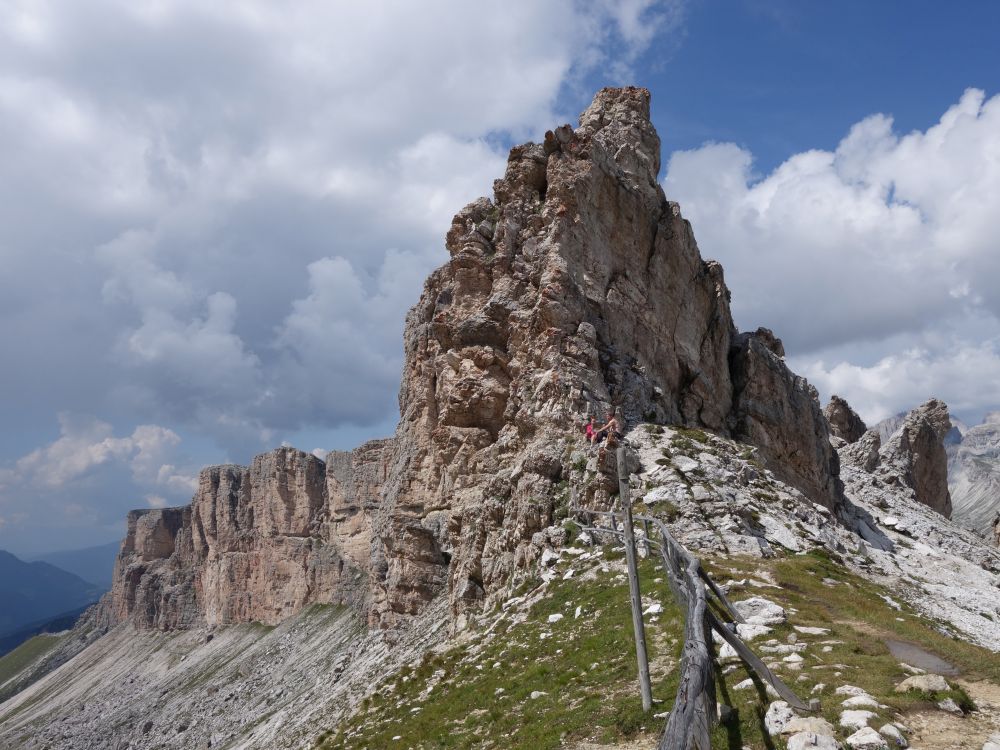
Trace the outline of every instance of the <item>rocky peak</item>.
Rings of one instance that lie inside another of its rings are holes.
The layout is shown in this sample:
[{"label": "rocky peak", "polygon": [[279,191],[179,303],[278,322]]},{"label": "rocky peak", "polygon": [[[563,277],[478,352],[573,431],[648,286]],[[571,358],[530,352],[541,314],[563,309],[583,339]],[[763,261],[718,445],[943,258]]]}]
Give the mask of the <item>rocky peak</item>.
[{"label": "rocky peak", "polygon": [[912,491],[915,500],[950,518],[953,508],[948,486],[948,459],[944,442],[952,426],[947,407],[942,401],[932,398],[906,415],[887,441],[882,442],[876,429],[867,431],[856,444],[846,446],[841,453],[844,458],[874,474],[876,482],[900,485]]},{"label": "rocky peak", "polygon": [[371,624],[386,627],[425,608],[434,597],[447,593],[457,624],[534,562],[571,484],[582,502],[607,508],[615,491],[613,460],[585,480],[575,467],[588,458],[580,431],[587,418],[616,410],[626,429],[642,421],[697,427],[755,444],[767,466],[831,511],[841,503],[838,464],[814,388],[786,368],[781,341],[765,329],[740,335],[733,324],[722,267],[702,259],[689,224],[657,183],[660,141],[649,119],[649,91],[630,87],[600,91],[575,128],[565,124],[545,134],[544,142],[515,146],[490,198],[479,198],[457,213],[446,236],[447,263],[430,275],[406,321],[399,424],[393,437],[320,460],[286,447],[257,458],[250,467],[216,467],[203,472],[192,506],[180,511],[178,528],[152,565],[124,547],[112,597],[116,614],[150,627],[189,622],[277,621],[311,602],[348,601],[364,608]]},{"label": "rocky peak", "polygon": [[867,430],[865,423],[850,406],[846,400],[837,395],[833,395],[830,401],[824,409],[824,414],[830,426],[831,434],[849,443],[856,443]]}]

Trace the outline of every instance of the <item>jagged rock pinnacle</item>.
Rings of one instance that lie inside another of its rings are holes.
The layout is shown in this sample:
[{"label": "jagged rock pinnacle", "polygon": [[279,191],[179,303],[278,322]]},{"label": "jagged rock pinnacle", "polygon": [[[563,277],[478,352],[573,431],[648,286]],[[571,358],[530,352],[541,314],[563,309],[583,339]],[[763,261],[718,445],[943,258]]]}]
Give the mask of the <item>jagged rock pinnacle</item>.
[{"label": "jagged rock pinnacle", "polygon": [[848,443],[856,443],[867,430],[865,423],[854,411],[846,400],[837,395],[833,395],[830,401],[824,409],[824,414],[830,426],[830,430],[832,435],[841,439]]},{"label": "jagged rock pinnacle", "polygon": [[[172,548],[157,544],[155,560],[142,560],[136,551],[141,536],[164,536],[137,523],[120,557],[108,612],[145,626],[174,627],[194,622],[276,621],[311,602],[349,602],[366,610],[370,624],[387,628],[447,593],[456,624],[535,561],[569,482],[585,504],[609,506],[615,481],[609,474],[585,480],[574,468],[586,456],[580,429],[589,415],[602,420],[614,409],[627,428],[644,421],[703,428],[753,443],[770,468],[816,501],[834,510],[841,501],[837,459],[813,388],[784,365],[781,342],[765,329],[740,335],[733,324],[722,267],[701,257],[690,226],[659,186],[660,140],[650,121],[648,90],[628,87],[602,89],[574,128],[566,124],[545,134],[544,143],[515,146],[490,198],[478,198],[456,214],[445,240],[450,260],[427,279],[421,298],[406,318],[399,426],[392,438],[328,457],[326,463],[284,448],[254,460],[253,466],[205,470],[191,508],[181,510]],[[143,523],[167,522],[164,513]]]}]

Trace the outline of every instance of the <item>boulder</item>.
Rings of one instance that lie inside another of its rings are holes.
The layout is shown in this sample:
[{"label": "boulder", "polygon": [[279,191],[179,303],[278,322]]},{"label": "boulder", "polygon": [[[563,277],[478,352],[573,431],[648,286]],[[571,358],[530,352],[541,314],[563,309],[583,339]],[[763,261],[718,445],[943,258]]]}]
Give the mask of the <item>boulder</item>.
[{"label": "boulder", "polygon": [[783,734],[794,734],[803,732],[807,732],[819,735],[827,735],[831,736],[835,734],[835,728],[827,721],[821,717],[817,716],[811,716],[809,717],[796,717],[790,720],[784,727],[781,732]]},{"label": "boulder", "polygon": [[753,597],[749,599],[734,602],[733,606],[749,625],[762,625],[766,626],[779,625],[785,622],[787,617],[784,609],[777,604],[762,597]]},{"label": "boulder", "polygon": [[937,692],[949,690],[949,686],[946,680],[943,676],[935,674],[922,674],[918,675],[914,675],[905,679],[896,686],[895,691],[898,693],[904,693],[910,691]]},{"label": "boulder", "polygon": [[873,729],[867,726],[860,729],[846,739],[846,744],[855,750],[888,750],[888,745],[885,739],[877,732]]},{"label": "boulder", "polygon": [[851,730],[857,730],[868,726],[868,721],[877,715],[869,710],[846,710],[841,713],[839,720],[840,727]]},{"label": "boulder", "polygon": [[886,724],[878,730],[881,735],[887,739],[889,745],[898,748],[908,748],[908,742],[905,737],[896,726],[890,724]]},{"label": "boulder", "polygon": [[769,735],[774,736],[781,734],[787,724],[797,717],[786,701],[774,701],[769,706],[764,718],[764,725]]},{"label": "boulder", "polygon": [[842,746],[833,736],[826,734],[818,734],[811,732],[800,732],[789,737],[786,746],[788,750],[841,750]]}]

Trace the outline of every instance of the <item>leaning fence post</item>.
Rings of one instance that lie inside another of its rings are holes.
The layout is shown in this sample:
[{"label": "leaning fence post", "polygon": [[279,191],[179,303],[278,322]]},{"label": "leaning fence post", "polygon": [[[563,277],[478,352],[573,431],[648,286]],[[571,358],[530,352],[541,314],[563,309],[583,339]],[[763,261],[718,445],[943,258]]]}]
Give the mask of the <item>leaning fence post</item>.
[{"label": "leaning fence post", "polygon": [[629,496],[628,475],[624,445],[620,444],[617,450],[617,468],[619,483],[619,493],[623,511],[625,542],[625,547],[636,648],[643,711],[647,712],[651,709],[652,701],[649,670],[646,648],[639,581],[638,576],[631,504]]}]

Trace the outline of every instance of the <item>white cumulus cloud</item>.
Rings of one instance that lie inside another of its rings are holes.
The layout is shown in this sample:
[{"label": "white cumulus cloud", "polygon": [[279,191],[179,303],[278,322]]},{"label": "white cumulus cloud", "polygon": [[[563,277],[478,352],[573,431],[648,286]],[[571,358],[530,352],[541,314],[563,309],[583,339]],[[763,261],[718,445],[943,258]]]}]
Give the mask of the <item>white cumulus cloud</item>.
[{"label": "white cumulus cloud", "polygon": [[708,144],[696,150],[672,154],[663,187],[693,223],[703,254],[722,260],[733,295],[734,314],[740,327],[768,326],[784,339],[793,362],[827,394],[839,392],[872,420],[911,406],[935,394],[972,419],[1000,402],[995,384],[1000,367],[996,343],[1000,334],[1000,149],[1000,98],[971,88],[926,131],[897,134],[891,117],[877,113],[854,125],[833,152],[817,150],[794,155],[768,175],[754,174],[752,153],[733,144]]}]

